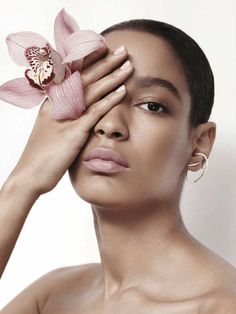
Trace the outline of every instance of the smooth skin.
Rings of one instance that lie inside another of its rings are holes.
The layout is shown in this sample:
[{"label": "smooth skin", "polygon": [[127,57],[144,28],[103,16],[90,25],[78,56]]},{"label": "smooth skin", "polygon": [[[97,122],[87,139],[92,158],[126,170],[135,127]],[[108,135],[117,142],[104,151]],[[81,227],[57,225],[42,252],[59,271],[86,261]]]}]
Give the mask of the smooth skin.
[{"label": "smooth skin", "polygon": [[[75,120],[66,120],[58,121],[51,118],[51,105],[47,100],[41,107],[30,137],[19,161],[2,188],[0,198],[0,223],[1,227],[0,244],[0,275],[2,274],[9,258],[23,224],[32,206],[39,196],[50,191],[54,188],[78,154],[88,138],[91,129],[103,115],[119,102],[125,94],[125,91],[120,93],[114,92],[114,89],[121,85],[132,71],[132,67],[126,71],[121,71],[119,68],[127,57],[127,50],[121,55],[117,55],[110,54],[92,66],[85,68],[81,74],[84,90],[84,96],[87,109],[79,119]],[[87,65],[91,64],[91,60],[99,57],[93,54],[92,58],[87,59]],[[107,51],[107,47],[105,51],[100,51],[103,55]],[[101,98],[106,94],[106,98]]]},{"label": "smooth skin", "polygon": [[[45,275],[27,288],[2,310],[3,314],[24,314],[28,313],[61,314],[119,314],[133,313],[138,314],[154,314],[236,313],[236,272],[234,267],[204,246],[188,233],[180,213],[179,204],[188,164],[202,160],[193,156],[197,152],[201,152],[209,156],[215,139],[216,131],[216,124],[210,121],[193,128],[189,127],[190,95],[182,66],[172,49],[165,40],[143,32],[127,30],[114,32],[105,36],[108,54],[100,60],[89,60],[87,66],[82,72],[88,109],[87,113],[77,120],[60,122],[52,120],[50,116],[50,105],[46,102],[41,108],[29,141],[18,164],[4,185],[0,195],[0,225],[3,232],[0,239],[0,257],[3,262],[2,273],[28,213],[39,196],[52,190],[68,168],[72,185],[79,196],[91,204],[101,259],[101,263],[84,265],[59,269]],[[128,162],[129,168],[122,172],[106,174],[91,171],[83,165],[83,157],[95,146],[110,147],[120,152]],[[166,87],[160,86],[140,88],[136,83],[137,77],[150,75],[170,81],[179,90],[179,97]],[[112,55],[112,51],[122,45],[128,49],[128,56],[131,61],[131,68],[125,72],[116,69],[127,57],[127,52],[119,56]],[[53,163],[43,172],[39,171],[52,152],[54,157]],[[126,92],[118,95],[112,91],[125,81]],[[149,101],[158,103],[155,111],[147,106]],[[36,184],[32,179],[40,173],[40,177]],[[190,170],[200,170],[201,164]],[[35,158],[28,158],[34,154]],[[35,160],[33,164],[28,161]]]}]

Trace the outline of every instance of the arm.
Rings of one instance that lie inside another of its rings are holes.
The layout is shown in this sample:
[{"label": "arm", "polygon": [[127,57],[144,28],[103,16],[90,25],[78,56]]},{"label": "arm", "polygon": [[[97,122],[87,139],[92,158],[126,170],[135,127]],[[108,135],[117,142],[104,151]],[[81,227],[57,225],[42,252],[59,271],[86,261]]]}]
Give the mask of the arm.
[{"label": "arm", "polygon": [[[64,267],[53,270],[38,279],[25,289],[18,295],[0,311],[1,314],[25,314],[58,313],[63,308],[70,308],[71,304],[71,295],[76,296],[77,301],[83,294],[83,284],[86,279],[97,272],[97,263],[91,263],[77,266]],[[81,283],[81,287],[78,288],[78,283]]]},{"label": "arm", "polygon": [[10,257],[18,237],[20,233],[28,214],[31,208],[38,197],[36,193],[32,190],[24,188],[23,180],[18,179],[14,176],[10,176],[6,182],[4,183],[0,192],[0,224],[1,228],[0,237],[0,279],[2,275],[5,268]]},{"label": "arm", "polygon": [[125,90],[119,93],[114,91],[132,72],[132,67],[126,71],[120,71],[117,67],[127,56],[126,50],[120,55],[111,54],[104,60],[99,60],[98,62],[91,64],[95,59],[94,55],[87,59],[88,68],[84,69],[81,75],[84,89],[84,96],[87,109],[79,119],[73,120],[65,120],[59,121],[52,119],[51,114],[52,109],[48,100],[41,107],[34,126],[27,144],[19,161],[0,191],[0,278],[4,270],[24,223],[31,208],[39,196],[52,190],[57,184],[72,163],[78,155],[85,144],[89,136],[91,128],[114,106],[125,96]]},{"label": "arm", "polygon": [[[88,63],[89,67],[83,70],[81,77],[83,82],[85,103],[87,108],[81,117],[75,120],[66,120],[58,121],[51,118],[51,108],[50,104],[47,100],[41,107],[31,134],[27,144],[19,161],[0,191],[0,274],[2,275],[28,214],[34,203],[40,195],[51,191],[57,184],[61,178],[73,162],[78,156],[82,148],[86,143],[93,127],[104,115],[121,101],[125,95],[126,91],[116,92],[115,89],[125,81],[133,71],[133,67],[125,71],[118,69],[127,57],[127,49],[121,55],[109,54],[106,58],[94,63],[93,62],[98,59],[98,55],[94,56]],[[40,313],[38,296],[43,295],[47,295],[48,287],[46,283],[41,280],[33,284],[13,300],[9,305],[5,307],[1,313],[5,314],[9,313],[14,314]]]}]

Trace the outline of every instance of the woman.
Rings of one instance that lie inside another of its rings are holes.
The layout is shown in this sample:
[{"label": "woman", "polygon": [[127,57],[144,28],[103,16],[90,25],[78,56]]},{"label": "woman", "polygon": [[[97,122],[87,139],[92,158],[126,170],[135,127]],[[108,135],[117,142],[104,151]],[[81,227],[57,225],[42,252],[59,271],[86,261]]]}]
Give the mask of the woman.
[{"label": "woman", "polygon": [[91,204],[101,259],[101,264],[91,264],[59,269],[45,275],[26,289],[2,310],[2,314],[42,313],[46,314],[95,313],[180,313],[236,313],[236,273],[234,267],[193,238],[186,229],[179,210],[179,203],[186,175],[189,171],[196,171],[205,168],[215,138],[216,124],[208,120],[212,109],[214,94],[214,84],[211,69],[205,55],[194,41],[182,31],[164,23],[148,20],[132,20],[114,26],[102,32],[106,45],[102,53],[95,53],[86,59],[81,73],[87,110],[79,119],[58,121],[51,119],[51,107],[47,101],[42,105],[28,143],[19,161],[2,188],[0,198],[0,223],[2,232],[0,245],[2,273],[8,260],[28,213],[39,196],[52,190],[68,168],[73,187],[79,196]]}]

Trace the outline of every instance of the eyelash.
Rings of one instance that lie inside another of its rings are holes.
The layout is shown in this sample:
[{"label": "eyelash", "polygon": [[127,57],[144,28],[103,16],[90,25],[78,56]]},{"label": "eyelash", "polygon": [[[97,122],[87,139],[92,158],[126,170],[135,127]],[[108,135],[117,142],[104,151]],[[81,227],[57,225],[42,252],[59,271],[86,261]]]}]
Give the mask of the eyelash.
[{"label": "eyelash", "polygon": [[160,103],[152,101],[148,101],[142,104],[139,104],[138,106],[150,104],[154,104],[159,106],[159,108],[163,108],[162,109],[161,113],[160,111],[149,111],[148,113],[154,114],[167,113],[169,112],[168,108],[164,105]]}]

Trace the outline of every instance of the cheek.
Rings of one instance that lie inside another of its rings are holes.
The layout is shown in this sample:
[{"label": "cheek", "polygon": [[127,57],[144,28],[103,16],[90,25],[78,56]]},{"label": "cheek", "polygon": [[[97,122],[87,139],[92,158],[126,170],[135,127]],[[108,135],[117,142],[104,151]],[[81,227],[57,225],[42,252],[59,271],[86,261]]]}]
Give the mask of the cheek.
[{"label": "cheek", "polygon": [[139,166],[142,169],[149,172],[149,176],[156,176],[157,174],[165,176],[177,176],[183,169],[185,162],[187,153],[188,143],[187,128],[176,123],[168,124],[163,125],[159,124],[159,126],[153,126],[149,125],[148,130],[150,132],[145,132],[143,135],[139,134],[139,139],[138,137],[135,145],[139,146],[139,148],[133,150],[140,152],[140,158],[136,159]]}]

